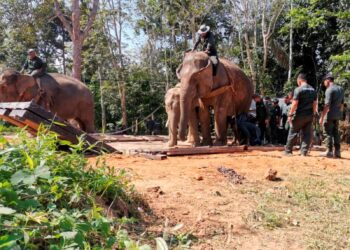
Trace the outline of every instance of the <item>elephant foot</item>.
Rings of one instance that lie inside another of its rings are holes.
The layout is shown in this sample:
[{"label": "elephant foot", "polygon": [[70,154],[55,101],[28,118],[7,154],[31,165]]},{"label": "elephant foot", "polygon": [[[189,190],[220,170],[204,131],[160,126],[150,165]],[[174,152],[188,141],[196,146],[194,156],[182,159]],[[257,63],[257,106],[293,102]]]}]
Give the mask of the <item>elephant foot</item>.
[{"label": "elephant foot", "polygon": [[225,140],[215,140],[214,145],[215,146],[223,146],[227,145],[227,141]]},{"label": "elephant foot", "polygon": [[197,147],[201,146],[200,142],[198,142],[192,141],[191,143],[191,147]]},{"label": "elephant foot", "polygon": [[175,147],[177,144],[177,142],[171,141],[170,140],[167,144],[168,147]]},{"label": "elephant foot", "polygon": [[204,146],[212,146],[212,141],[209,139],[203,139],[201,145]]}]

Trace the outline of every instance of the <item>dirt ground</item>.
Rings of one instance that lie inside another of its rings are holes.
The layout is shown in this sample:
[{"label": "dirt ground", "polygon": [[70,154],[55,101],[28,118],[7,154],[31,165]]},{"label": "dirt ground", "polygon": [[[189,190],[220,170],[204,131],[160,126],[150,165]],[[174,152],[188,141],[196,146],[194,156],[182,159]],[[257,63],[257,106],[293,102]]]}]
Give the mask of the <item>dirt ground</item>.
[{"label": "dirt ground", "polygon": [[[106,159],[109,166],[126,169],[130,175],[132,182],[149,204],[155,219],[146,227],[147,235],[158,237],[167,233],[175,237],[172,247],[182,249],[187,242],[194,249],[350,249],[349,227],[350,213],[350,150],[343,151],[343,159],[330,159],[318,156],[320,152],[311,152],[311,156],[303,157],[296,154],[291,157],[282,156],[282,152],[260,152],[256,151],[244,153],[175,157],[169,157],[165,160],[153,160],[132,156],[108,155]],[[245,178],[240,184],[226,177],[218,171],[219,166],[232,169]],[[265,179],[266,174],[270,169],[277,170],[278,181],[270,181]],[[175,231],[171,230],[177,224],[179,229]]]}]

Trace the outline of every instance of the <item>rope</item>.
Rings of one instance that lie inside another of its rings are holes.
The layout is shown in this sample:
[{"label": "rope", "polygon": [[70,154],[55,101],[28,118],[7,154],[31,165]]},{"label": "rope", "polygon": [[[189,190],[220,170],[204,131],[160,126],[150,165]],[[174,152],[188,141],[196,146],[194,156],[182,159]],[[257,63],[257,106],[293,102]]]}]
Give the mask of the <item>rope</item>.
[{"label": "rope", "polygon": [[155,110],[145,117],[140,121],[136,123],[136,124],[122,130],[120,130],[115,132],[105,133],[107,135],[114,135],[126,132],[127,131],[131,130],[139,124],[143,122],[153,115],[156,112],[162,107],[163,107],[163,105],[158,107]]}]

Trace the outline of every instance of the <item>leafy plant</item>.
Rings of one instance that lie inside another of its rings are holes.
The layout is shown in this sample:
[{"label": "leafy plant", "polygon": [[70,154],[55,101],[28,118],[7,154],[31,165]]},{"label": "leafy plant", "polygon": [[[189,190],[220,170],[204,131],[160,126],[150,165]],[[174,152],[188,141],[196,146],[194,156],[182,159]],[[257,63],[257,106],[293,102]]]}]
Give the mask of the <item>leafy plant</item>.
[{"label": "leafy plant", "polygon": [[[124,172],[107,167],[103,161],[98,161],[95,166],[88,166],[83,154],[82,143],[71,147],[69,152],[57,151],[56,148],[60,143],[55,134],[44,131],[35,138],[30,138],[23,132],[19,134],[16,143],[10,143],[4,137],[0,138],[1,147],[0,156],[0,249],[116,249],[149,249],[149,246],[141,246],[129,239],[128,233],[123,228],[123,224],[136,221],[132,219],[119,219],[123,215],[138,216],[133,207],[137,201],[134,190]],[[106,216],[111,210],[115,216]]]}]

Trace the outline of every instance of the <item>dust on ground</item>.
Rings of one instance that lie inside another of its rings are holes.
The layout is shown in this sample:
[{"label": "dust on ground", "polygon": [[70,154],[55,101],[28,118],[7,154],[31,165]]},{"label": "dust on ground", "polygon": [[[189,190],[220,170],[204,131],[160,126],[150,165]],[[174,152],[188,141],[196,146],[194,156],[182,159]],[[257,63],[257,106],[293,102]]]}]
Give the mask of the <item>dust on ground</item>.
[{"label": "dust on ground", "polygon": [[[145,235],[152,237],[162,236],[166,232],[171,234],[171,228],[178,225],[178,230],[174,231],[175,239],[172,246],[183,246],[191,240],[191,249],[335,249],[350,249],[349,231],[350,207],[350,150],[345,150],[342,159],[331,159],[318,156],[320,152],[311,152],[311,156],[306,157],[295,155],[291,157],[282,156],[282,152],[260,152],[256,151],[244,153],[174,157],[159,162],[139,157],[112,155],[106,156],[107,164],[116,168],[122,168],[127,170],[136,189],[144,196],[152,211],[152,216],[144,215],[149,219]],[[266,175],[271,169],[277,172],[278,181],[265,180]],[[231,176],[239,181],[230,181]],[[95,160],[90,158],[91,163]]]}]

